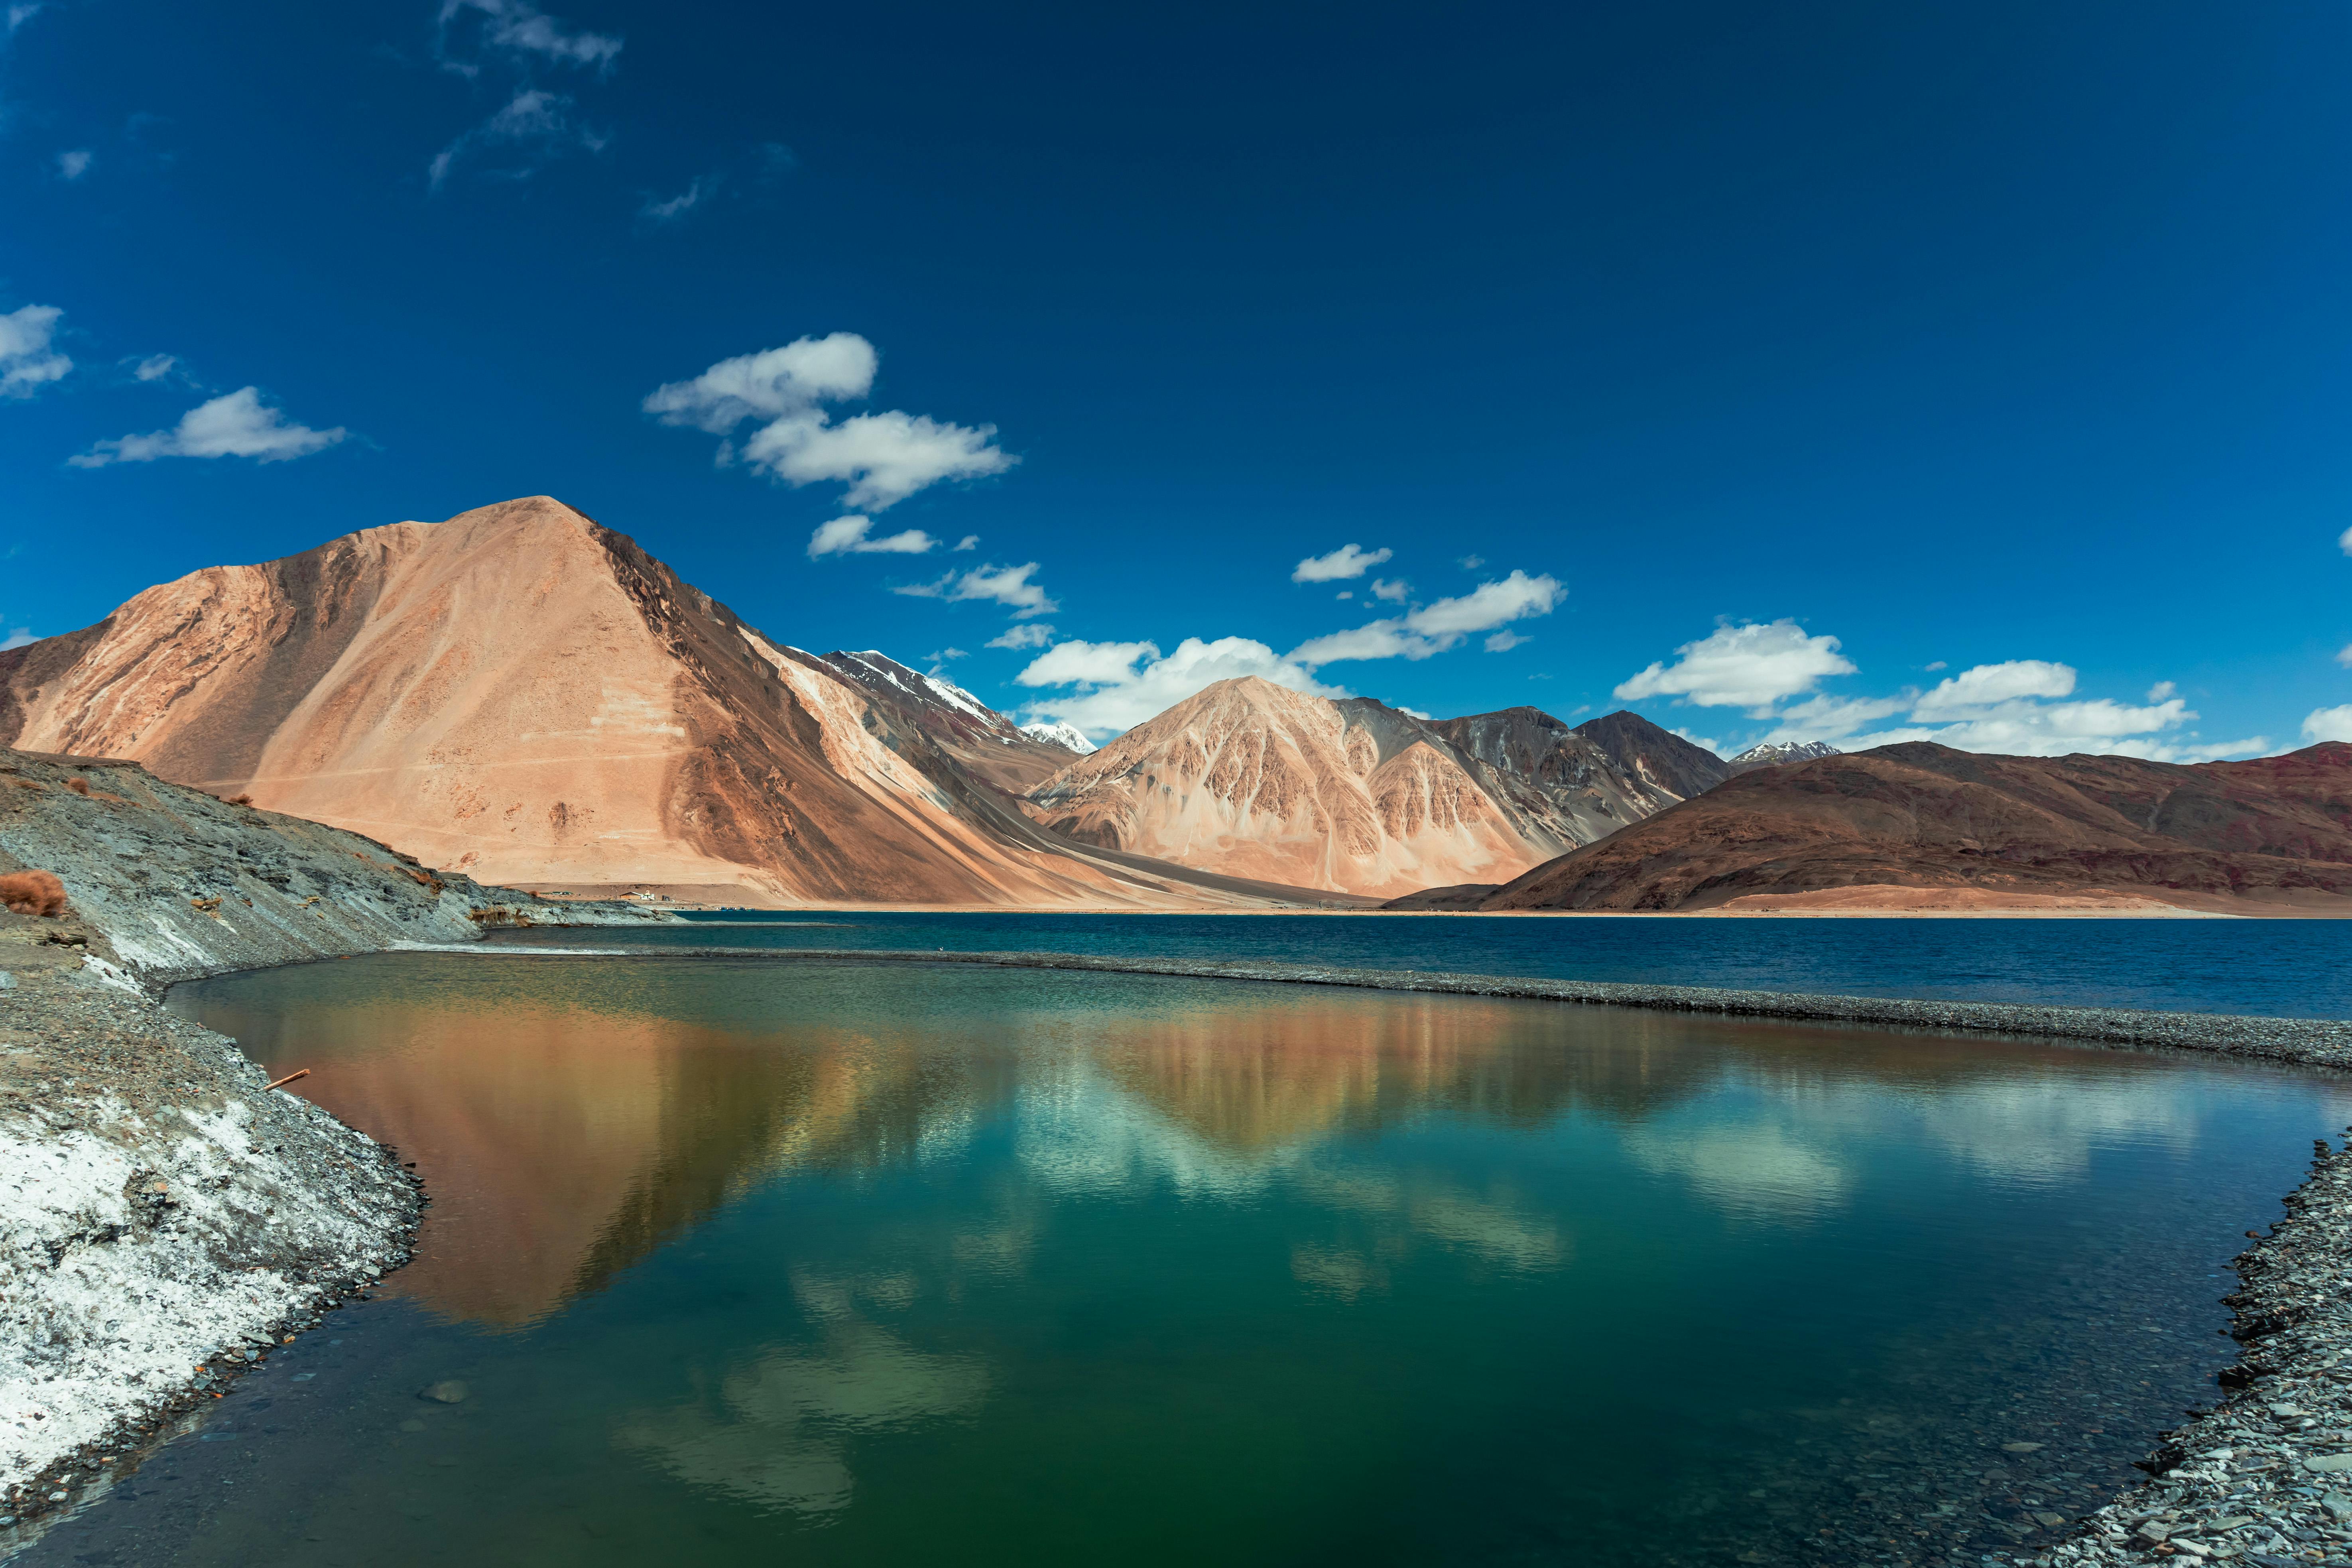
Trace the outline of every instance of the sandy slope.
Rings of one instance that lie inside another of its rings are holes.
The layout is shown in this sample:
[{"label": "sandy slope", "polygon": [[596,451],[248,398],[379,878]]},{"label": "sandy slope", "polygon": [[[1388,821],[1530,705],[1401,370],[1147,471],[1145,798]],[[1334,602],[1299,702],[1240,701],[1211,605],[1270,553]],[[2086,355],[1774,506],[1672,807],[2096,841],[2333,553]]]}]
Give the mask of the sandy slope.
[{"label": "sandy slope", "polygon": [[[143,760],[162,776],[374,837],[435,867],[518,886],[689,885],[740,889],[763,903],[857,900],[1168,908],[1254,906],[1262,896],[1130,865],[1054,841],[929,737],[917,715],[813,657],[764,637],[626,540],[551,498],[534,497],[473,510],[439,524],[403,523],[346,535],[305,554],[258,566],[209,568],[141,594],[97,626],[0,655],[0,744]],[[1048,750],[1025,738],[1000,747],[1031,760]]]}]

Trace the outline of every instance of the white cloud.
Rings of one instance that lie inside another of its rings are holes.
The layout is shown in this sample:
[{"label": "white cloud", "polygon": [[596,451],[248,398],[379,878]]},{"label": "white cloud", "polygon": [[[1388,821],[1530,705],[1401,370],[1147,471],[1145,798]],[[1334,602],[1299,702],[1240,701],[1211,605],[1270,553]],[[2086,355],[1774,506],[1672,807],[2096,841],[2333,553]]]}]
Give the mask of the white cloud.
[{"label": "white cloud", "polygon": [[981,540],[979,535],[967,535],[962,537],[953,548],[954,552],[963,552],[974,550]]},{"label": "white cloud", "polygon": [[1470,554],[1457,559],[1457,566],[1465,571],[1475,571],[1486,563],[1484,558],[1475,554]]},{"label": "white cloud", "polygon": [[985,647],[1016,651],[1045,647],[1051,644],[1056,629],[1050,624],[1032,621],[1014,625],[1000,636],[986,642]]},{"label": "white cloud", "polygon": [[1565,587],[1548,574],[1532,577],[1516,569],[1507,578],[1484,584],[1468,595],[1440,600],[1395,617],[1315,638],[1292,650],[1289,658],[1308,668],[1339,661],[1401,658],[1420,660],[1454,647],[1466,636],[1494,630],[1510,622],[1549,613],[1565,595]]},{"label": "white cloud", "polygon": [[0,651],[5,651],[26,646],[40,639],[28,627],[17,627],[8,632],[5,637],[0,637]]},{"label": "white cloud", "polygon": [[60,379],[72,370],[72,360],[53,347],[57,326],[62,315],[61,308],[29,304],[0,317],[0,397],[29,397],[43,385]]},{"label": "white cloud", "polygon": [[910,596],[945,599],[951,602],[983,601],[1001,603],[1013,610],[1016,618],[1024,619],[1058,610],[1059,605],[1046,595],[1042,586],[1028,580],[1039,566],[1034,562],[1016,566],[999,567],[992,563],[959,574],[951,571],[935,582],[898,586],[891,591]]},{"label": "white cloud", "polygon": [[1916,687],[1881,696],[1845,696],[1815,689],[1825,678],[1858,673],[1834,637],[1809,635],[1792,619],[1768,624],[1727,625],[1680,649],[1674,664],[1656,663],[1614,689],[1621,700],[1669,696],[1700,707],[1738,707],[1775,726],[1759,739],[1765,743],[1829,742],[1848,752],[1922,741],[1975,752],[2024,755],[2061,755],[2078,751],[2183,763],[2259,752],[2267,742],[2261,737],[2205,743],[2187,725],[2200,717],[2178,696],[2174,682],[2156,682],[2142,703],[2076,697],[2079,672],[2063,662],[2018,659],[1973,666],[1922,692]]},{"label": "white cloud", "polygon": [[949,646],[935,651],[926,656],[927,660],[935,666],[971,657],[966,650]]},{"label": "white cloud", "polygon": [[500,172],[510,178],[527,178],[539,164],[575,147],[597,153],[609,143],[610,136],[588,128],[574,118],[575,101],[570,96],[526,87],[487,121],[460,135],[434,157],[429,165],[429,188],[437,192],[458,163],[494,148],[515,148],[523,153],[523,163]]},{"label": "white cloud", "polygon": [[2190,751],[2209,750],[2156,738],[2198,717],[2179,698],[2153,705],[2132,705],[2107,699],[2057,702],[2023,698],[1970,710],[1970,718],[1927,728],[1916,724],[1894,731],[1853,737],[1845,749],[1858,750],[1906,741],[1925,740],[1967,751],[2017,755],[2052,756],[2081,752],[2135,756],[2161,761],[2184,761]]},{"label": "white cloud", "polygon": [[5,14],[6,33],[11,36],[46,6],[37,0],[30,2],[8,5]]},{"label": "white cloud", "polygon": [[1034,660],[1015,678],[1019,684],[1032,688],[1072,684],[1090,686],[1118,684],[1134,679],[1136,661],[1148,658],[1157,659],[1160,652],[1157,645],[1148,641],[1123,643],[1091,643],[1080,639],[1061,643]]},{"label": "white cloud", "polygon": [[2348,645],[2336,654],[2336,661],[2341,666],[2347,668],[2352,668],[2352,645]]},{"label": "white cloud", "polygon": [[1724,754],[1724,748],[1716,739],[1698,736],[1685,726],[1672,731],[1675,735],[1705,750],[1715,752],[1720,755]]},{"label": "white cloud", "polygon": [[2352,555],[2352,528],[2347,528],[2338,540],[2339,548],[2347,555]]},{"label": "white cloud", "polygon": [[1373,597],[1385,601],[1396,603],[1405,603],[1411,596],[1411,587],[1409,582],[1402,579],[1393,580],[1375,579],[1370,585],[1368,590]]},{"label": "white cloud", "polygon": [[59,175],[64,181],[72,182],[80,179],[89,170],[94,156],[92,151],[85,150],[68,150],[58,154],[58,163]]},{"label": "white cloud", "polygon": [[1298,563],[1290,578],[1294,583],[1310,583],[1351,579],[1362,576],[1366,571],[1391,559],[1394,552],[1387,547],[1368,553],[1351,542],[1323,556],[1307,558]]},{"label": "white cloud", "polygon": [[1020,685],[1034,688],[1066,686],[1077,688],[1073,695],[1039,700],[1027,705],[1030,715],[1068,722],[1096,738],[1114,734],[1145,721],[1217,681],[1252,675],[1291,689],[1333,698],[1349,695],[1344,689],[1318,684],[1307,669],[1254,639],[1229,637],[1211,641],[1188,637],[1165,658],[1151,642],[1109,643],[1065,642],[1048,650],[1015,677]]},{"label": "white cloud", "polygon": [[873,520],[864,515],[849,515],[824,523],[812,532],[806,553],[811,560],[845,553],[884,553],[919,554],[929,552],[939,542],[921,530],[910,530],[880,538],[869,537]]},{"label": "white cloud", "polygon": [[1339,601],[1352,601],[1355,596],[1354,590],[1343,589],[1338,591],[1335,595],[1335,599]]},{"label": "white cloud", "polygon": [[1852,735],[1866,725],[1874,724],[1906,711],[1916,699],[1916,690],[1884,699],[1848,698],[1822,693],[1778,713],[1778,726],[1764,739],[1772,744],[1789,742],[1837,741]]},{"label": "white cloud", "polygon": [[1915,720],[1929,722],[1969,719],[1990,709],[2021,699],[2054,699],[2071,696],[2076,686],[2077,671],[2061,663],[2027,659],[1975,667],[1938,683],[1911,710]]},{"label": "white cloud", "polygon": [[320,431],[288,422],[282,411],[261,403],[257,387],[247,386],[205,402],[187,413],[174,428],[98,442],[89,452],[68,458],[74,467],[97,468],[118,462],[142,462],[168,457],[199,458],[249,457],[265,463],[300,458],[342,441],[348,433],[342,426]]},{"label": "white cloud", "polygon": [[719,190],[721,181],[718,174],[696,176],[683,192],[666,199],[658,199],[649,195],[639,207],[637,216],[643,221],[656,226],[664,226],[679,222]]},{"label": "white cloud", "polygon": [[1492,653],[1506,652],[1529,642],[1532,638],[1507,630],[1495,632],[1485,639],[1484,646],[1486,651]]},{"label": "white cloud", "polygon": [[1431,713],[1405,706],[1400,705],[1398,710],[1422,721],[1428,721],[1433,718]]},{"label": "white cloud", "polygon": [[140,359],[132,367],[132,375],[141,382],[152,382],[168,376],[179,364],[174,355],[157,353]]},{"label": "white cloud", "polygon": [[835,424],[823,405],[867,396],[879,360],[870,342],[855,333],[837,332],[718,363],[689,381],[664,384],[645,399],[644,409],[667,422],[725,436],[747,420],[759,423],[739,447],[721,445],[720,462],[736,459],[796,487],[826,480],[845,483],[845,504],[879,511],[940,480],[1001,473],[1019,460],[993,446],[993,426],[964,426],[897,411],[859,415]]},{"label": "white cloud", "polygon": [[[624,47],[621,37],[572,28],[521,0],[445,0],[437,17],[441,48],[445,54],[451,24],[471,16],[481,22],[481,42],[486,47],[504,50],[516,57],[529,57],[603,72],[608,70]],[[472,75],[478,67],[444,60],[463,74]]]},{"label": "white cloud", "polygon": [[2304,738],[2312,744],[2326,742],[2352,742],[2352,704],[2315,710],[2305,719],[2301,727]]},{"label": "white cloud", "polygon": [[1673,695],[1696,706],[1738,706],[1764,718],[1774,702],[1811,690],[1825,677],[1855,673],[1857,668],[1841,655],[1836,637],[1809,637],[1792,618],[1767,624],[1723,625],[1705,638],[1679,647],[1675,664],[1654,663],[1613,689],[1613,695],[1622,701]]}]

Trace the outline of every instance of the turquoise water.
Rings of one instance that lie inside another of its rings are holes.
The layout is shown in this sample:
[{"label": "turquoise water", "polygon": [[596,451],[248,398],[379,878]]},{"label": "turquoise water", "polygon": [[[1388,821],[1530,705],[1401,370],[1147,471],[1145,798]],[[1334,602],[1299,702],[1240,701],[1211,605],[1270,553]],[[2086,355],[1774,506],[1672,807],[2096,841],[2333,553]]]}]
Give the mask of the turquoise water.
[{"label": "turquoise water", "polygon": [[173,1001],[416,1161],[436,1198],[417,1262],[270,1363],[23,1561],[281,1564],[960,1563],[1946,1563],[2025,1556],[2110,1493],[2226,1361],[2226,1264],[2352,1110],[2346,1084],[2283,1072],[2022,1042],[1744,1024],[1590,1007],[1107,974],[479,952],[394,955],[246,974],[180,988]]},{"label": "turquoise water", "polygon": [[2352,921],[2326,920],[1884,919],[1397,916],[852,913],[711,916],[667,930],[500,932],[494,940],[522,944],[616,942],[641,945],[1054,951],[1125,956],[1285,960],[1340,965],[1790,991],[2302,1016],[2352,1017]]}]

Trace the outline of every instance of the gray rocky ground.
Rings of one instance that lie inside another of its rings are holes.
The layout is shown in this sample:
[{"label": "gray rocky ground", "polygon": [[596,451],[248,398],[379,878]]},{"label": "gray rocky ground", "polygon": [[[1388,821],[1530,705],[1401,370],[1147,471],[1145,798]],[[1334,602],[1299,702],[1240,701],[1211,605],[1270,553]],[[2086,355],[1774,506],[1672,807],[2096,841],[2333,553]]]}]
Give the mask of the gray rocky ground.
[{"label": "gray rocky ground", "polygon": [[231,1040],[171,1016],[154,1000],[165,984],[195,975],[395,947],[469,941],[488,926],[662,919],[627,907],[558,905],[434,873],[362,837],[244,806],[159,781],[134,764],[0,751],[0,873],[42,868],[62,879],[71,903],[58,917],[0,912],[0,1520],[12,1524],[62,1507],[121,1456],[346,1296],[406,1259],[421,1198],[394,1154],[294,1094],[274,1089]]}]

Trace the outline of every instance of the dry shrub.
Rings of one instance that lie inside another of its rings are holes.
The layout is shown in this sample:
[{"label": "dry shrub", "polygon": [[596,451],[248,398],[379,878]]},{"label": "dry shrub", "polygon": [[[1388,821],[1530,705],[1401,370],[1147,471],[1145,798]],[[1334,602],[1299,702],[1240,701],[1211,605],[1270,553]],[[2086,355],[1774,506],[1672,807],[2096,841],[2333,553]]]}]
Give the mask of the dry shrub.
[{"label": "dry shrub", "polygon": [[27,870],[23,872],[0,874],[0,904],[11,912],[41,917],[56,917],[64,911],[67,900],[63,883],[55,874],[43,870]]},{"label": "dry shrub", "polygon": [[86,798],[91,795],[90,787],[85,779],[77,776],[68,778],[65,782],[66,788]]},{"label": "dry shrub", "polygon": [[247,794],[232,797],[228,804],[250,807],[253,804],[253,797]]}]

